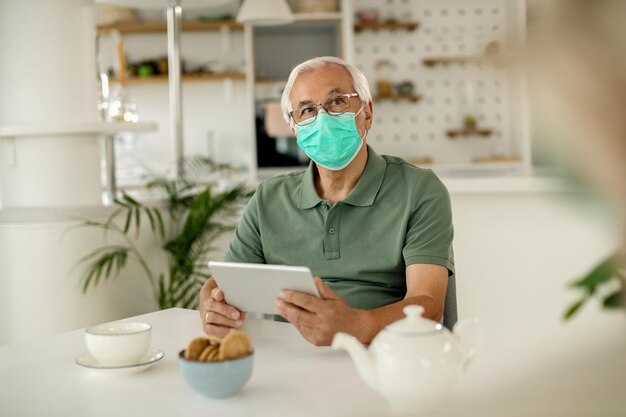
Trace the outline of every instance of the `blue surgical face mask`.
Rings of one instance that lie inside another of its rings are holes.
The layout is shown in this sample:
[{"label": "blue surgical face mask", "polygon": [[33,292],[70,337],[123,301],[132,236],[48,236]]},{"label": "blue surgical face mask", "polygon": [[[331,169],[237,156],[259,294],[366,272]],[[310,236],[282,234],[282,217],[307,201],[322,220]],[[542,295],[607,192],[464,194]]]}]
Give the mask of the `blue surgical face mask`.
[{"label": "blue surgical face mask", "polygon": [[335,171],[340,170],[348,166],[356,156],[361,148],[367,131],[362,140],[356,126],[355,119],[363,107],[356,113],[348,112],[337,115],[330,115],[324,110],[320,110],[315,121],[309,125],[297,126],[297,142],[300,147],[314,162],[323,167]]}]

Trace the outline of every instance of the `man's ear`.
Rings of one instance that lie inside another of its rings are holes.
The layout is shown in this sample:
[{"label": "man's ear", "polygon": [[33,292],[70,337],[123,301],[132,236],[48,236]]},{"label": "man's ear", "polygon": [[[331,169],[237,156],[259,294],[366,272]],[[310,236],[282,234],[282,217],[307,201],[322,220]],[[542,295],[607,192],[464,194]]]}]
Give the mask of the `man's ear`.
[{"label": "man's ear", "polygon": [[373,104],[371,100],[370,100],[366,107],[364,108],[365,118],[365,126],[368,132],[371,128],[373,119]]}]

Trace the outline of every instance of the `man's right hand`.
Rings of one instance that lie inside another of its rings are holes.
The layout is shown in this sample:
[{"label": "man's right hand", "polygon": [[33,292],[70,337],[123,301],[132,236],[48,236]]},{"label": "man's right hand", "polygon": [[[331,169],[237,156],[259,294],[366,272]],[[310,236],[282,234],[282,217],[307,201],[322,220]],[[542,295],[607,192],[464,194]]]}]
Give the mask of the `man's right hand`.
[{"label": "man's right hand", "polygon": [[203,286],[200,293],[199,309],[204,331],[208,335],[222,338],[233,330],[241,327],[245,318],[245,313],[226,303],[223,292],[217,286],[215,281],[212,277]]}]

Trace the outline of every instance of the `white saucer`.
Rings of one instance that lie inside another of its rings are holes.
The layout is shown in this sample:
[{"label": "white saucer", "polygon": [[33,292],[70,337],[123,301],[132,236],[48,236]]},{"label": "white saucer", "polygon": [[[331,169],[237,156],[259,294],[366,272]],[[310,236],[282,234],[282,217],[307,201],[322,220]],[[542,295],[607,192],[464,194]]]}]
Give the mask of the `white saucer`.
[{"label": "white saucer", "polygon": [[149,368],[164,357],[164,352],[158,349],[150,348],[137,364],[122,366],[102,366],[89,352],[79,356],[75,359],[75,363],[80,366],[88,369],[99,374],[114,375],[127,375],[142,372]]}]

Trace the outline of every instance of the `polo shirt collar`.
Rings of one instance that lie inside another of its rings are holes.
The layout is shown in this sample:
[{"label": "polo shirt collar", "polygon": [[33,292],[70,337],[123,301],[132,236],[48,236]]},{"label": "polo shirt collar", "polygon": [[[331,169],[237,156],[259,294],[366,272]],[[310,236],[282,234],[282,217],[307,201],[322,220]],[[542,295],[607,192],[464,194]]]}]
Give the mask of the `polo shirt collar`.
[{"label": "polo shirt collar", "polygon": [[314,178],[316,169],[315,165],[313,161],[311,161],[302,178],[298,208],[303,209],[308,209],[314,207],[318,204],[323,201],[318,195],[315,186]]},{"label": "polo shirt collar", "polygon": [[[364,170],[354,189],[351,192],[342,202],[348,204],[355,206],[370,206],[373,204],[384,179],[384,175],[386,170],[386,161],[380,156],[367,144],[368,154],[368,159]],[[303,176],[300,191],[300,197],[298,207],[302,209],[306,209],[314,207],[318,204],[323,201],[318,195],[314,185],[315,166],[312,160]]]}]

